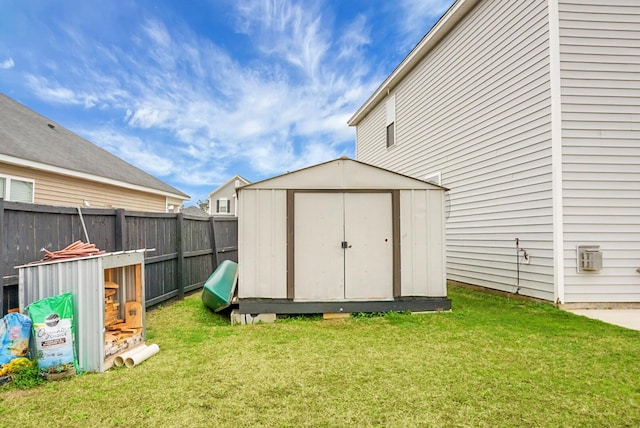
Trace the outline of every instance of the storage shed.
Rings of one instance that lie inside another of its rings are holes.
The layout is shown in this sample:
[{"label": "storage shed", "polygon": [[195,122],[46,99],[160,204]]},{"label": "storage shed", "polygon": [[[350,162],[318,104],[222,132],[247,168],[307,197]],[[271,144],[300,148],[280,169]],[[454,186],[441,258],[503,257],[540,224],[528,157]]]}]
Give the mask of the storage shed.
[{"label": "storage shed", "polygon": [[75,338],[76,353],[81,371],[101,372],[110,368],[118,355],[143,343],[145,334],[144,259],[144,250],[109,253],[87,257],[34,263],[17,267],[19,271],[19,311],[24,312],[26,306],[36,301],[61,294],[71,292],[73,297]]},{"label": "storage shed", "polygon": [[445,258],[445,188],[344,157],[242,187],[238,191],[239,208],[238,255],[239,279],[238,292],[239,314],[273,313],[278,314],[448,310],[451,306],[446,291]]}]

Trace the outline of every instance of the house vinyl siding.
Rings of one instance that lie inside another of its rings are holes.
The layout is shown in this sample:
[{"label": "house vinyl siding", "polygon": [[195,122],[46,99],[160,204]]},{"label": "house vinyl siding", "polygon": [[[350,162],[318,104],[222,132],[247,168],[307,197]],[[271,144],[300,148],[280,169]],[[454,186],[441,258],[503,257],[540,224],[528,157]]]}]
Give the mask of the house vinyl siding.
[{"label": "house vinyl siding", "polygon": [[[449,214],[446,220],[447,246],[447,277],[451,280],[512,292],[518,289],[521,294],[554,301],[551,118],[549,71],[547,2],[541,0],[521,2],[487,0],[479,2],[389,93],[396,96],[396,145],[387,149],[384,142],[385,104],[380,102],[357,125],[357,155],[359,160],[422,179],[428,174],[441,172],[442,185],[450,189],[446,196]],[[518,283],[515,237],[532,257],[530,265],[521,264]]]},{"label": "house vinyl siding", "polygon": [[150,194],[143,192],[90,181],[34,169],[5,164],[0,164],[0,173],[34,179],[34,203],[39,204],[70,207],[85,206],[84,201],[88,201],[92,208],[121,208],[134,211],[155,212],[166,212],[167,199],[165,196]]},{"label": "house vinyl siding", "polygon": [[[356,159],[362,159],[369,158],[372,164],[377,160],[381,164],[380,156],[385,156],[386,152],[381,150],[385,147],[386,129],[386,106],[381,104],[365,118],[363,120],[361,124],[356,130]],[[389,151],[395,150],[395,145],[387,149]]]},{"label": "house vinyl siding", "polygon": [[[213,215],[228,216],[237,216],[237,212],[238,206],[236,184],[237,182],[239,188],[250,183],[248,181],[238,175],[234,176],[214,190],[208,195],[209,207],[209,214]],[[227,211],[220,210],[220,199],[226,199],[226,203]]]},{"label": "house vinyl siding", "polygon": [[[636,270],[640,265],[640,80],[640,9],[636,1],[613,0],[605,2],[573,0],[559,2],[560,50],[560,63],[562,86],[563,189],[565,282],[566,302],[640,302],[640,276]],[[601,272],[577,273],[576,245],[599,244],[603,257]]]},{"label": "house vinyl siding", "polygon": [[[236,203],[235,205],[236,195],[235,182],[236,181],[232,180],[227,183],[219,188],[214,192],[213,191],[210,199],[211,215],[226,215],[233,216],[237,213],[235,213]],[[227,203],[227,211],[220,211],[220,199],[226,199]]]}]

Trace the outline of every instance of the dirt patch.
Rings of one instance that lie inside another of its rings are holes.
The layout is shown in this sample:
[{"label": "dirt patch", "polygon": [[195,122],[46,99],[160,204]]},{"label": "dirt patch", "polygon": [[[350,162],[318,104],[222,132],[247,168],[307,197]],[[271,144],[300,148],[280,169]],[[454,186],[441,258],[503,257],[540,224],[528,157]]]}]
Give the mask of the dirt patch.
[{"label": "dirt patch", "polygon": [[30,395],[34,393],[34,390],[20,390],[16,389],[14,390],[0,391],[0,400],[4,400],[5,399],[10,400],[12,399]]}]

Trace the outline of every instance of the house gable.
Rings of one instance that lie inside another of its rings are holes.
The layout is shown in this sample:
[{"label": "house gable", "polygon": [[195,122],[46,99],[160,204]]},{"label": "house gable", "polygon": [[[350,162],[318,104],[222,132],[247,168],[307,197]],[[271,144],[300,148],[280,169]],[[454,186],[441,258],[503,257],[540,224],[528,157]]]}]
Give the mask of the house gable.
[{"label": "house gable", "polygon": [[209,202],[209,213],[212,215],[236,215],[237,201],[236,189],[250,183],[248,180],[238,175],[235,175],[210,193],[208,198]]}]

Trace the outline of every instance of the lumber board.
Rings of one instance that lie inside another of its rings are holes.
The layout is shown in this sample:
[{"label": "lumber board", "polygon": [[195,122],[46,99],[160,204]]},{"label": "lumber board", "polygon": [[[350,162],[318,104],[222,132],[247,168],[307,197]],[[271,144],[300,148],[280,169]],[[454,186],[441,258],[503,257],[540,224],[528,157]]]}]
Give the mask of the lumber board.
[{"label": "lumber board", "polygon": [[137,301],[127,301],[125,304],[125,317],[126,323],[129,328],[138,328],[142,327],[142,304]]}]

